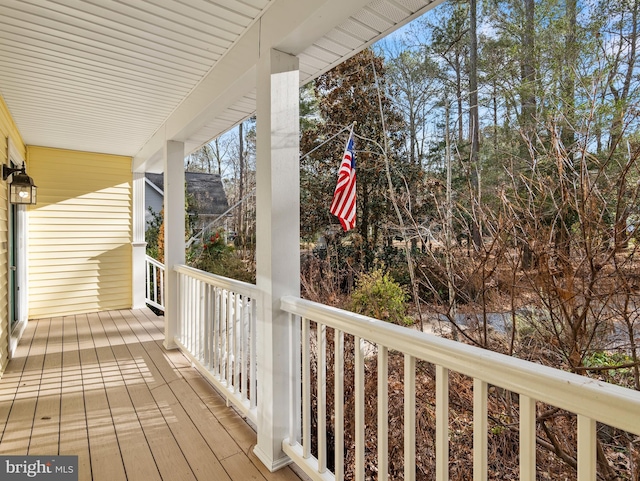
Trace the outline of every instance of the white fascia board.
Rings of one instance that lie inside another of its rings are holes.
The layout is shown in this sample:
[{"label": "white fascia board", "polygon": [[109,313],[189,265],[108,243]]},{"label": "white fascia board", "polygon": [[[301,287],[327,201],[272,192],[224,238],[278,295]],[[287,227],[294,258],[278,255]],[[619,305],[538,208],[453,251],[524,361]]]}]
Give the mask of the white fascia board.
[{"label": "white fascia board", "polygon": [[[364,8],[372,0],[336,0],[318,1],[309,0],[305,1],[276,2],[263,17],[262,27],[261,48],[263,52],[267,51],[272,48],[296,56],[334,28],[345,22],[348,18]],[[282,27],[282,21],[287,22],[288,30]]]},{"label": "white fascia board", "polygon": [[7,137],[7,165],[12,168],[11,161],[13,161],[17,166],[21,166],[25,161],[24,157],[11,137]]},{"label": "white fascia board", "polygon": [[[351,51],[349,57],[354,55],[369,47],[398,29],[426,13],[428,11],[445,2],[447,0],[431,0],[431,2],[426,5],[405,18],[400,22],[393,25],[392,27],[367,41]],[[301,83],[305,84],[317,78],[345,61],[345,57],[341,57],[341,58],[332,63],[328,64],[323,68],[313,73],[311,76],[301,77]],[[281,50],[285,51],[287,50],[287,46],[283,45]],[[367,5],[373,2],[365,2]],[[346,19],[342,19],[343,23]]]},{"label": "white fascia board", "polygon": [[138,153],[132,158],[132,172],[163,173],[163,161],[162,157],[163,147],[166,137],[164,130],[165,130],[165,126],[163,124],[162,128],[155,132],[153,136],[148,140]]},{"label": "white fascia board", "polygon": [[314,42],[367,4],[369,0],[276,0],[264,14],[260,20],[253,24],[232,48],[223,56],[203,79],[171,114],[163,124],[134,157],[132,167],[133,171],[157,171],[157,160],[149,161],[156,158],[167,140],[187,141],[188,137],[222,112],[240,98],[255,88],[256,77],[255,70],[261,52],[267,52],[272,48],[295,55],[301,52]]},{"label": "white fascia board", "polygon": [[240,98],[255,87],[255,66],[258,60],[259,36],[259,23],[252,27],[232,49],[200,83],[172,114],[166,122],[166,131],[167,139],[184,142],[208,122],[215,118]]},{"label": "white fascia board", "polygon": [[145,183],[150,186],[153,190],[157,191],[163,198],[164,196],[164,191],[161,189],[147,178],[145,176]]}]

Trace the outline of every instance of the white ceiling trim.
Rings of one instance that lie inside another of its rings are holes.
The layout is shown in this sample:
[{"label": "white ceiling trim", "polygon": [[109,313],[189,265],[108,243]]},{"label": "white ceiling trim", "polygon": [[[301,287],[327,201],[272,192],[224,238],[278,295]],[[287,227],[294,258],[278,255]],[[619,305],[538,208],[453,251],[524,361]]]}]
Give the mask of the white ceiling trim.
[{"label": "white ceiling trim", "polygon": [[311,80],[438,3],[424,0],[133,0],[125,2],[106,0],[0,0],[0,91],[25,142],[33,145],[134,156],[134,170],[158,170],[158,159],[166,140],[184,141],[187,154],[252,115],[255,110],[255,69],[261,52],[273,48],[299,57],[302,83]]},{"label": "white ceiling trim", "polygon": [[[366,48],[407,23],[443,2],[444,0],[377,0],[366,5],[365,9],[370,9],[378,13],[387,12],[396,21],[384,31],[369,30],[369,38],[365,41],[350,32],[353,20],[349,18],[316,40],[300,53],[295,53],[296,49],[286,52],[297,55],[300,59],[301,85],[305,84],[338,65],[351,56]],[[198,134],[185,141],[185,152],[188,154],[200,148],[212,139],[217,137],[253,115],[255,111],[255,88],[251,93],[236,100],[233,105],[217,118],[199,128]],[[161,152],[157,149],[154,155],[147,157],[149,167],[155,169],[161,168]],[[291,47],[285,41],[275,47],[284,50]],[[297,37],[298,47],[306,42]],[[137,162],[141,163],[142,158],[136,158]]]}]

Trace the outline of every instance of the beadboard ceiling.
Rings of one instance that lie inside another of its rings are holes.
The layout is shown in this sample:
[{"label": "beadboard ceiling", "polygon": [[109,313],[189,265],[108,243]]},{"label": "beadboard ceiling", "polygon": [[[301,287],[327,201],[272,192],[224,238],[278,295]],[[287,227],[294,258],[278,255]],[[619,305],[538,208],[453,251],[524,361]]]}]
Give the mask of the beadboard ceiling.
[{"label": "beadboard ceiling", "polygon": [[[224,80],[231,66],[245,62],[247,46],[255,36],[256,51],[263,47],[260,42],[270,42],[270,46],[299,57],[301,82],[307,82],[436,5],[429,0],[277,0],[0,0],[0,91],[25,142],[25,144],[140,157],[140,164],[157,153],[152,140],[160,138],[184,141],[188,153],[250,116],[255,110],[255,70],[247,65],[246,76]],[[206,105],[206,112],[194,108],[194,104]],[[227,86],[212,88],[222,82]]]}]

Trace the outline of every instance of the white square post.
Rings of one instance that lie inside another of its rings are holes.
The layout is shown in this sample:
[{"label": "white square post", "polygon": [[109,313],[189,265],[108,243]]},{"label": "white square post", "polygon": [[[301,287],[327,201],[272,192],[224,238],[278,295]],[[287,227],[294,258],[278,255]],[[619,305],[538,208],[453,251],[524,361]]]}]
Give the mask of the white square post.
[{"label": "white square post", "polygon": [[164,150],[164,254],[165,276],[164,348],[169,349],[177,348],[175,341],[177,325],[179,303],[178,294],[178,277],[174,267],[185,263],[185,183],[184,160],[184,143],[176,141],[167,141]]},{"label": "white square post", "polygon": [[142,172],[133,172],[133,187],[132,185],[133,197],[132,215],[133,223],[132,258],[132,308],[137,309],[145,308],[146,288],[146,248],[145,233],[146,229],[145,218],[145,174]]},{"label": "white square post", "polygon": [[299,376],[290,369],[289,315],[280,309],[280,298],[285,295],[300,296],[300,255],[299,132],[299,75],[298,58],[272,49],[261,53],[257,74],[257,185],[256,189],[257,219],[257,285],[264,297],[257,325],[258,385],[258,439],[254,452],[271,472],[291,463],[282,450],[282,442],[288,435],[290,392],[290,376]]}]

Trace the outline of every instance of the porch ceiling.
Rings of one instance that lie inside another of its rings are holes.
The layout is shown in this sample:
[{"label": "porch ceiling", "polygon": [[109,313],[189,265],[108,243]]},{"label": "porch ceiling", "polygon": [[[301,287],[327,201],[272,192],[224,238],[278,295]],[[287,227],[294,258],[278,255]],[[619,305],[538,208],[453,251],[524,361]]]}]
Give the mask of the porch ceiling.
[{"label": "porch ceiling", "polygon": [[133,156],[135,170],[159,171],[159,152],[165,140],[184,140],[187,152],[191,152],[252,114],[255,109],[255,67],[261,49],[274,48],[300,57],[301,82],[307,82],[435,5],[439,0],[141,0],[123,2],[112,0],[0,0],[0,91],[26,144]]}]

